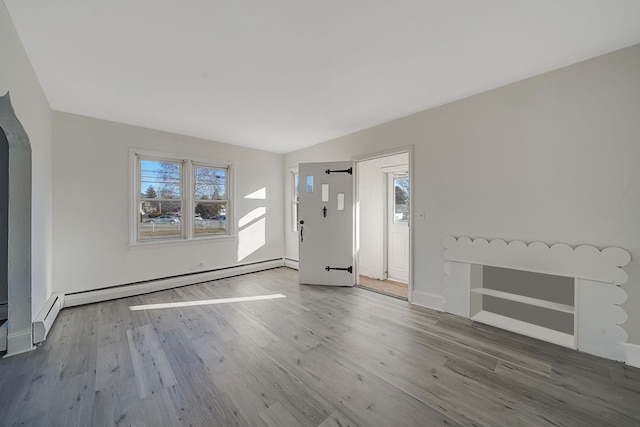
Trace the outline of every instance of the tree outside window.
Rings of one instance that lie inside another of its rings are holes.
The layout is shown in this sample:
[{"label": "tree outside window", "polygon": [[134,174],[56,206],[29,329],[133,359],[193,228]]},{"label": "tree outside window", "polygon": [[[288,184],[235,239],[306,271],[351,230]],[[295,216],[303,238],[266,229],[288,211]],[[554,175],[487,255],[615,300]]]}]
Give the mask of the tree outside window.
[{"label": "tree outside window", "polygon": [[194,236],[222,234],[227,234],[227,208],[228,204],[227,193],[227,180],[228,170],[224,168],[219,168],[196,165],[194,169],[194,210],[195,214],[194,225]]}]

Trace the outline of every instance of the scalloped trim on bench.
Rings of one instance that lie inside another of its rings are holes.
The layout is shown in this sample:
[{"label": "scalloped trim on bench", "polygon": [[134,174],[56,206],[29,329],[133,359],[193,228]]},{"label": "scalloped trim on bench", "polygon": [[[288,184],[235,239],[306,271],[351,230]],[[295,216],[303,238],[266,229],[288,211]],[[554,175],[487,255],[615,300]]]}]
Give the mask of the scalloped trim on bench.
[{"label": "scalloped trim on bench", "polygon": [[447,236],[443,240],[443,244],[446,249],[444,253],[444,258],[449,261],[454,261],[508,268],[562,276],[581,278],[620,285],[626,283],[628,275],[621,267],[627,265],[631,261],[631,256],[626,250],[615,247],[606,248],[601,251],[592,245],[580,245],[575,248],[563,243],[557,243],[550,246],[541,242],[534,242],[529,244],[516,240],[508,242],[500,239],[487,240],[483,238],[476,238]]}]

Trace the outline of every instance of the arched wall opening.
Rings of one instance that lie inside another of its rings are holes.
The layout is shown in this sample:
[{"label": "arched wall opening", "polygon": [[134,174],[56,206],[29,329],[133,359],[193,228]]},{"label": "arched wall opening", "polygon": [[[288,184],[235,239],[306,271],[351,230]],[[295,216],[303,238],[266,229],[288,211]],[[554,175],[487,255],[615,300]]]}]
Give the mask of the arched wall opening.
[{"label": "arched wall opening", "polygon": [[[7,214],[6,239],[4,241],[0,230],[0,246],[6,241],[6,256],[1,257],[6,264],[6,273],[8,312],[8,325],[6,347],[8,356],[33,350],[31,295],[31,218],[32,168],[31,147],[27,134],[16,116],[12,106],[9,93],[0,97],[0,127],[2,135],[0,144],[7,146],[8,155],[6,172],[7,176],[7,197],[0,199],[5,201]],[[0,257],[4,254],[0,251]]]},{"label": "arched wall opening", "polygon": [[9,191],[9,148],[7,139],[3,129],[0,126],[0,325],[4,323],[8,317],[8,213]]}]

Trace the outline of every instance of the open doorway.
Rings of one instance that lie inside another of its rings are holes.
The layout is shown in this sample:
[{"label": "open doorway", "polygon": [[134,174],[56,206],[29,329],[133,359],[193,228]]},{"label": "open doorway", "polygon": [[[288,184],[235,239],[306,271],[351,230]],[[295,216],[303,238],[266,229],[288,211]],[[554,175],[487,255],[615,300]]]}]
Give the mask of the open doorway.
[{"label": "open doorway", "polygon": [[396,153],[374,156],[357,162],[357,195],[358,199],[357,224],[359,286],[402,299],[410,300],[410,261],[411,257],[410,244],[410,158],[408,150]]}]

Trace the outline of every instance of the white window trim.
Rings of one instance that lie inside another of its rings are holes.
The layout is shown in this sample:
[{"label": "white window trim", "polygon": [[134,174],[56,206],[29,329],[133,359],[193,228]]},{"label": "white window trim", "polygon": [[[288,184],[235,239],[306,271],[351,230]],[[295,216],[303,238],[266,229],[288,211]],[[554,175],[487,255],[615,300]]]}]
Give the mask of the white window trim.
[{"label": "white window trim", "polygon": [[[236,238],[234,193],[235,194],[234,166],[232,162],[215,159],[204,159],[200,156],[189,156],[182,154],[164,152],[135,148],[129,148],[129,155],[129,246],[133,248],[149,246],[170,246],[178,244],[187,244],[196,242],[220,240],[231,240]],[[140,182],[139,157],[151,160],[182,162],[182,186],[181,190],[183,207],[181,221],[183,225],[183,231],[182,236],[169,238],[143,241],[138,240],[139,204]],[[194,186],[193,165],[217,168],[223,168],[228,170],[226,187],[227,197],[227,208],[226,212],[227,234],[195,236],[193,232],[194,214]]]},{"label": "white window trim", "polygon": [[288,232],[291,234],[298,234],[297,226],[298,219],[296,213],[295,184],[295,174],[299,174],[299,170],[298,166],[289,168],[289,194],[290,204],[289,208],[290,222],[287,226]]}]

